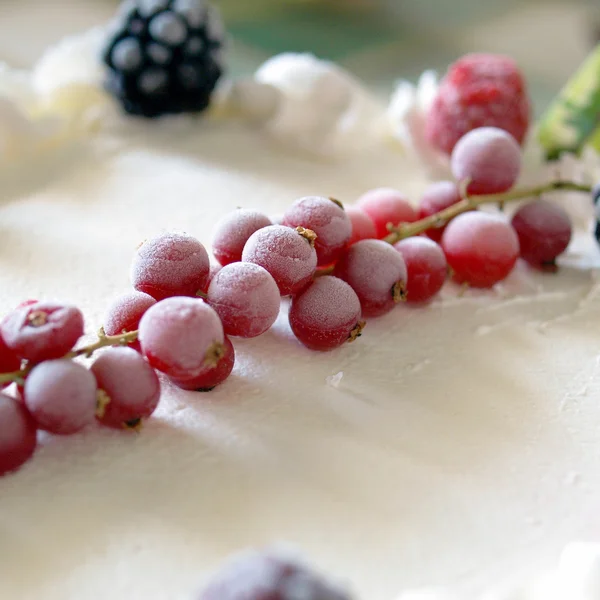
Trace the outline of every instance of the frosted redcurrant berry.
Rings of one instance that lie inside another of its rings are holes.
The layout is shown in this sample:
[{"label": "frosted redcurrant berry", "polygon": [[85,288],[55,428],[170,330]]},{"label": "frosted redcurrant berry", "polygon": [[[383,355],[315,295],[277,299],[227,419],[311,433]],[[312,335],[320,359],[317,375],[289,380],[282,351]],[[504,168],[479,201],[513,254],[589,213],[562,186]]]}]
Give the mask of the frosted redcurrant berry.
[{"label": "frosted redcurrant berry", "polygon": [[35,363],[61,357],[71,350],[84,332],[84,322],[83,315],[79,309],[70,305],[53,302],[38,302],[33,304],[29,304],[13,311],[5,318],[0,326],[1,334],[7,346],[20,357]]},{"label": "frosted redcurrant berry", "polygon": [[397,190],[390,188],[377,188],[367,192],[358,199],[357,203],[357,207],[366,212],[375,225],[378,238],[382,238],[389,234],[388,224],[396,226],[401,223],[415,221],[417,217],[414,209],[404,194]]},{"label": "frosted redcurrant berry", "polygon": [[19,468],[30,459],[34,452],[37,444],[37,431],[35,423],[23,403],[0,392],[0,477]]},{"label": "frosted redcurrant berry", "polygon": [[432,240],[424,237],[414,237],[401,240],[393,246],[402,256],[406,265],[407,273],[406,298],[409,303],[420,303],[429,301],[440,292],[447,277],[447,262],[444,254],[440,246]]},{"label": "frosted redcurrant berry", "polygon": [[320,276],[307,289],[293,298],[289,313],[289,321],[293,332],[299,341],[309,348],[315,350],[330,350],[355,339],[360,336],[365,324],[361,320],[361,306],[358,296],[348,284],[339,278],[331,276]]},{"label": "frosted redcurrant berry", "polygon": [[451,156],[451,167],[453,175],[458,182],[469,181],[467,189],[468,193],[476,195],[501,193],[510,189],[516,182],[520,172],[522,159],[520,146],[514,138],[504,130],[492,127],[482,127],[469,132],[457,142]]},{"label": "frosted redcurrant berry", "polygon": [[152,367],[172,377],[186,379],[195,377],[208,370],[216,367],[224,354],[224,338],[223,327],[217,313],[203,300],[184,297],[173,297],[161,301],[150,308],[141,319],[139,327],[139,339],[143,353]]},{"label": "frosted redcurrant berry", "polygon": [[138,352],[132,349],[124,347],[113,347],[103,352],[95,361],[91,367],[91,371],[97,381],[97,395],[96,416],[98,421],[104,425],[116,428],[138,428],[142,421],[150,417],[158,405],[160,397],[160,384],[157,374]]},{"label": "frosted redcurrant berry", "polygon": [[341,203],[337,200],[316,196],[302,198],[294,202],[284,215],[283,225],[292,228],[301,227],[313,231],[316,235],[315,247],[317,255],[318,266],[325,266],[331,264],[340,256],[350,239],[352,232],[352,224]]},{"label": "frosted redcurrant berry", "polygon": [[134,257],[131,269],[131,280],[134,288],[149,295],[158,300],[174,296],[195,296],[197,292],[205,289],[210,267],[208,255],[203,245],[196,239],[187,235],[175,233],[165,233],[145,241],[138,249]]},{"label": "frosted redcurrant berry", "polygon": [[351,596],[339,586],[327,580],[315,571],[288,554],[274,549],[269,549],[264,551],[249,551],[238,555],[229,560],[196,597],[199,600],[351,600]]},{"label": "frosted redcurrant berry", "polygon": [[363,240],[351,246],[337,264],[334,272],[336,276],[347,282],[353,289],[359,298],[363,316],[372,317],[383,315],[393,309],[395,305],[405,299],[407,273],[403,258],[391,245],[380,240]]},{"label": "frosted redcurrant berry", "polygon": [[239,209],[224,216],[217,224],[214,231],[212,245],[214,255],[218,262],[223,266],[235,262],[241,261],[242,254],[245,244],[252,234],[265,227],[272,225],[270,219],[262,213],[255,210],[247,209]]},{"label": "frosted redcurrant berry", "polygon": [[[427,187],[421,198],[418,209],[418,218],[423,219],[439,212],[461,201],[461,197],[459,189],[456,183],[452,181],[439,181],[431,184]],[[430,229],[425,232],[428,237],[437,242],[441,240],[445,225]]]},{"label": "frosted redcurrant berry", "polygon": [[250,338],[260,335],[268,330],[276,320],[280,310],[280,298],[279,289],[272,276],[261,266],[250,263],[239,262],[227,265],[218,272],[211,283],[208,290],[208,302],[218,314],[223,324],[224,331],[228,335]]},{"label": "frosted redcurrant berry", "polygon": [[570,242],[572,233],[572,225],[569,216],[561,207],[543,200],[536,200],[520,207],[512,217],[511,223],[517,234],[519,239],[521,257],[531,265],[543,270],[556,271],[556,258],[565,251]]},{"label": "frosted redcurrant berry", "polygon": [[359,241],[366,239],[373,239],[377,238],[377,230],[373,221],[369,215],[360,208],[353,206],[346,206],[345,209],[347,214],[350,219],[352,226],[352,235],[348,244],[350,246]]},{"label": "frosted redcurrant berry", "polygon": [[519,240],[514,228],[501,216],[477,211],[461,214],[449,223],[442,237],[442,246],[455,280],[478,288],[488,288],[506,278],[512,270],[519,255]]},{"label": "frosted redcurrant berry", "polygon": [[317,255],[314,247],[316,235],[312,231],[301,228],[292,229],[288,227],[276,225],[263,228],[252,235],[247,242],[242,255],[242,261],[253,263],[261,266],[269,272],[275,281],[282,296],[292,295],[298,292],[309,284],[315,272],[317,264]]},{"label": "frosted redcurrant berry", "polygon": [[[106,335],[113,336],[137,330],[141,319],[144,313],[152,306],[156,304],[156,300],[149,295],[142,292],[133,291],[116,298],[110,305],[106,313],[104,321],[104,331]],[[140,347],[138,340],[131,342],[129,346],[139,351]]]},{"label": "frosted redcurrant berry", "polygon": [[224,355],[215,368],[205,372],[194,378],[185,380],[170,378],[175,385],[182,389],[190,391],[206,392],[210,391],[225,381],[229,376],[233,369],[235,361],[235,352],[232,342],[226,335],[224,343],[225,349]]},{"label": "frosted redcurrant berry", "polygon": [[[0,373],[10,373],[19,370],[21,365],[21,361],[14,351],[7,346],[0,333]],[[10,382],[0,385],[0,387],[4,388],[10,385]]]},{"label": "frosted redcurrant berry", "polygon": [[81,365],[67,359],[45,361],[35,366],[25,381],[24,392],[24,402],[39,428],[55,434],[67,435],[75,433],[94,422],[96,407],[96,382],[90,371]]}]

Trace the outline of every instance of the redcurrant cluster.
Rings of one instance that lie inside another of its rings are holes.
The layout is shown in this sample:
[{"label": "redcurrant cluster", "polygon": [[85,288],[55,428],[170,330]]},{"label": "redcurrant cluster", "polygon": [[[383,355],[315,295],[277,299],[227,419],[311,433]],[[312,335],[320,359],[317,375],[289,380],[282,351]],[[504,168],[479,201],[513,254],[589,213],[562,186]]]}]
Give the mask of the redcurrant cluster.
[{"label": "redcurrant cluster", "polygon": [[[203,243],[186,234],[166,233],[142,243],[135,253],[130,274],[134,290],[115,300],[109,308],[97,343],[73,351],[85,328],[80,309],[60,303],[28,301],[17,307],[0,324],[0,385],[18,384],[14,396],[0,393],[0,475],[17,468],[30,458],[36,446],[38,429],[59,435],[75,434],[95,421],[110,427],[135,429],[156,410],[160,397],[159,372],[184,390],[209,391],[227,379],[234,367],[235,351],[230,337],[254,338],[268,331],[280,315],[283,297],[290,297],[288,320],[295,337],[309,349],[326,351],[358,339],[365,325],[364,319],[387,314],[403,301],[425,305],[439,293],[448,276],[465,285],[487,289],[508,276],[519,256],[538,269],[556,270],[556,258],[566,249],[571,237],[571,222],[563,209],[538,198],[519,208],[509,222],[501,211],[480,211],[478,206],[537,196],[553,189],[590,191],[589,187],[561,181],[530,190],[510,191],[520,172],[522,150],[511,135],[500,129],[487,127],[471,130],[455,146],[450,159],[455,180],[434,183],[426,190],[416,211],[397,190],[382,188],[368,192],[347,210],[338,200],[324,197],[303,197],[287,208],[280,225],[255,210],[239,209],[222,219],[214,230],[213,253],[220,265],[212,265]],[[73,359],[89,356],[110,345],[88,368]]]}]

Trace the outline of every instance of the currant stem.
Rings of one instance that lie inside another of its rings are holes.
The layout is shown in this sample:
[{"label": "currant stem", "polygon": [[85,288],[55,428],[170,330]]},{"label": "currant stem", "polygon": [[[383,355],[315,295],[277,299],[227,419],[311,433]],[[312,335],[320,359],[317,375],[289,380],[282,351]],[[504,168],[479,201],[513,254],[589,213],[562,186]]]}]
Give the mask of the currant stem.
[{"label": "currant stem", "polygon": [[119,335],[108,336],[105,334],[103,329],[101,329],[98,334],[98,339],[95,343],[67,353],[64,358],[69,359],[84,356],[89,358],[95,351],[104,347],[124,345],[124,346],[136,341],[138,337],[138,331],[127,332]]},{"label": "currant stem", "polygon": [[[136,341],[138,336],[138,331],[127,332],[119,335],[107,336],[102,328],[98,333],[98,340],[94,343],[72,351],[66,354],[63,358],[68,359],[84,356],[89,358],[96,351],[104,347],[126,345]],[[28,365],[21,370],[7,373],[0,373],[0,385],[13,382],[22,382],[31,370],[32,366]]]},{"label": "currant stem", "polygon": [[569,181],[558,180],[551,183],[524,189],[510,191],[505,193],[474,196],[463,195],[463,200],[439,212],[412,223],[402,223],[396,226],[388,226],[390,233],[383,241],[393,244],[402,239],[418,235],[429,229],[441,227],[458,215],[484,204],[493,203],[504,205],[505,203],[530,197],[537,197],[545,193],[556,191],[573,191],[585,193],[591,193],[592,189],[591,185],[579,184]]}]

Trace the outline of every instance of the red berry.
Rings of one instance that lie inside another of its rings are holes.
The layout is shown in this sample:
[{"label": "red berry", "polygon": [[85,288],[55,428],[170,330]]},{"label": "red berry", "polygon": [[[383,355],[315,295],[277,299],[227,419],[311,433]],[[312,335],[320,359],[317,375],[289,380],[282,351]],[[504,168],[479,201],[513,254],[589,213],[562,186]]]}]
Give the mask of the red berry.
[{"label": "red berry", "polygon": [[512,270],[519,255],[519,242],[516,232],[501,216],[476,211],[461,214],[449,223],[442,238],[442,246],[448,262],[453,271],[455,280],[479,288],[488,288],[506,278]]},{"label": "red berry", "polygon": [[357,203],[357,207],[366,212],[375,225],[378,238],[382,238],[389,234],[387,224],[397,225],[404,222],[412,222],[416,220],[417,216],[415,211],[408,200],[405,195],[398,191],[390,188],[378,188],[370,191],[361,196]]},{"label": "red berry", "polygon": [[81,311],[73,306],[52,302],[37,302],[15,310],[6,317],[0,326],[1,334],[7,346],[20,357],[35,363],[61,357],[70,351],[84,332],[84,320]]},{"label": "red berry", "polygon": [[317,256],[314,246],[315,234],[311,231],[300,228],[294,229],[278,225],[274,225],[262,229],[254,233],[247,242],[242,255],[243,261],[253,263],[261,266],[271,274],[277,285],[282,296],[293,295],[310,283],[315,272],[317,264]]},{"label": "red berry", "polygon": [[373,221],[365,211],[357,207],[351,206],[347,206],[345,210],[352,224],[352,235],[348,245],[352,245],[355,243],[364,239],[373,239],[377,238],[377,230]]},{"label": "red berry", "polygon": [[271,225],[271,220],[265,215],[255,210],[239,209],[226,215],[217,224],[214,231],[212,246],[214,255],[220,264],[224,266],[233,262],[237,262],[241,261],[242,253],[244,246],[251,235],[262,228]]},{"label": "red berry", "polygon": [[[112,336],[137,330],[141,319],[144,313],[152,306],[156,304],[156,300],[144,292],[133,291],[119,297],[112,302],[107,311],[104,322],[104,330],[107,335]],[[136,341],[129,344],[129,346],[139,351],[140,347],[139,342]]]},{"label": "red berry", "polygon": [[197,292],[205,288],[210,268],[208,255],[203,245],[197,240],[191,236],[175,233],[165,233],[145,242],[137,249],[131,268],[131,280],[134,288],[149,295],[158,300],[174,296],[195,296]]},{"label": "red berry", "polygon": [[214,278],[217,273],[222,269],[222,265],[212,264],[211,263],[209,275],[206,286],[204,290],[205,294],[207,292],[211,282]]},{"label": "red berry", "polygon": [[486,126],[497,127],[510,133],[521,145],[524,141],[529,126],[530,114],[530,105],[523,77],[515,62],[508,57],[489,54],[470,54],[463,57],[450,67],[447,74],[440,84],[438,91],[426,118],[426,135],[430,143],[447,154],[451,153],[458,140],[473,129]]},{"label": "red berry", "polygon": [[348,341],[352,341],[359,336],[364,325],[361,321],[361,308],[359,298],[351,287],[345,282],[337,277],[327,276],[320,276],[307,289],[293,298],[289,314],[289,321],[293,332],[299,341],[309,348],[316,350],[328,350],[338,347]]},{"label": "red berry", "polygon": [[467,190],[469,194],[492,194],[504,192],[511,188],[516,182],[520,172],[522,159],[520,147],[512,136],[501,129],[490,127],[483,127],[471,131],[461,138],[454,148],[451,158],[451,164],[452,172],[457,181],[463,181],[470,180]]},{"label": "red berry", "polygon": [[150,417],[158,405],[160,396],[160,384],[157,374],[138,352],[126,347],[113,347],[103,352],[95,361],[91,367],[91,371],[96,379],[98,389],[96,417],[101,424],[116,428],[137,428],[143,419]]},{"label": "red berry", "polygon": [[24,401],[26,406],[39,428],[55,434],[67,435],[75,433],[94,422],[96,407],[96,382],[89,370],[79,364],[67,359],[45,361],[35,366],[25,381],[24,392]]},{"label": "red berry", "polygon": [[139,340],[144,354],[152,367],[163,372],[172,377],[186,379],[196,377],[206,371],[216,367],[224,352],[224,337],[222,324],[216,312],[202,300],[183,297],[174,297],[160,301],[148,310],[141,319],[139,329]]},{"label": "red berry", "polygon": [[247,552],[234,557],[220,570],[196,597],[196,600],[351,600],[350,596],[343,590],[325,579],[318,573],[290,557],[282,555],[274,550]]},{"label": "red berry", "polygon": [[[439,212],[461,201],[461,197],[459,189],[456,183],[452,181],[439,181],[431,184],[427,187],[420,200],[418,211],[418,218],[423,219]],[[428,237],[437,242],[441,240],[445,226],[430,229],[425,232]]]},{"label": "red berry", "polygon": [[402,256],[406,265],[407,273],[406,300],[411,303],[419,303],[428,301],[436,295],[442,288],[447,276],[447,262],[441,247],[433,241],[424,237],[414,237],[401,240],[393,246]]},{"label": "red berry", "polygon": [[313,196],[298,199],[284,214],[284,225],[292,228],[301,227],[313,231],[317,236],[315,247],[319,266],[324,266],[333,263],[343,251],[351,237],[352,227],[350,220],[341,204],[335,200],[322,197]]},{"label": "red berry", "polygon": [[555,262],[557,257],[564,252],[570,243],[572,232],[572,225],[569,216],[561,207],[543,200],[537,200],[524,205],[518,209],[514,215],[511,222],[519,238],[521,257],[530,264],[539,268],[553,270],[556,266]]},{"label": "red berry", "polygon": [[183,380],[171,378],[173,383],[182,389],[192,391],[205,392],[210,391],[227,379],[233,370],[235,359],[235,351],[229,337],[225,336],[224,347],[225,345],[225,354],[216,367],[192,379]]},{"label": "red berry", "polygon": [[0,394],[0,476],[17,469],[30,459],[34,452],[37,444],[36,424],[22,403],[4,394]]},{"label": "red berry", "polygon": [[17,305],[16,309],[22,308],[28,306],[30,306],[39,302],[39,300],[33,299],[29,299],[22,302],[18,305]]},{"label": "red berry", "polygon": [[250,263],[240,263],[230,263],[219,271],[209,286],[208,295],[208,302],[215,310],[221,319],[225,333],[229,335],[250,338],[260,335],[268,330],[276,320],[280,309],[280,298],[279,289],[273,278],[263,267]]},{"label": "red berry", "polygon": [[359,298],[363,315],[369,317],[379,316],[387,313],[404,298],[407,274],[405,265],[401,255],[388,243],[378,240],[363,240],[353,245],[338,262],[335,269],[335,275],[350,284]]},{"label": "red berry", "polygon": [[[7,346],[0,333],[0,373],[10,373],[19,370],[21,365],[21,361],[14,351]],[[9,386],[10,382],[1,385],[2,388]]]}]

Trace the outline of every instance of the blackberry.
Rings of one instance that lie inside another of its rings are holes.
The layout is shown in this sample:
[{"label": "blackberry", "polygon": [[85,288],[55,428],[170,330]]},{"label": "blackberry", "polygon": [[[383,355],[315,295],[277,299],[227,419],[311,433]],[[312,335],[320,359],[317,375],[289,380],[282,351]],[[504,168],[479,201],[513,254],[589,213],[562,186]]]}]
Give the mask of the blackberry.
[{"label": "blackberry", "polygon": [[134,0],[123,4],[115,25],[115,30],[104,52],[103,61],[108,68],[106,87],[120,102],[127,113],[152,118],[164,115],[203,111],[209,104],[211,95],[223,71],[222,58],[225,35],[216,9],[206,4],[204,0]]},{"label": "blackberry", "polygon": [[225,565],[196,597],[197,600],[351,600],[351,596],[309,568],[272,550],[265,551],[254,551],[235,556]]},{"label": "blackberry", "polygon": [[596,221],[595,225],[594,234],[596,239],[600,244],[600,182],[593,187],[592,193],[592,198],[594,206],[595,212]]}]

